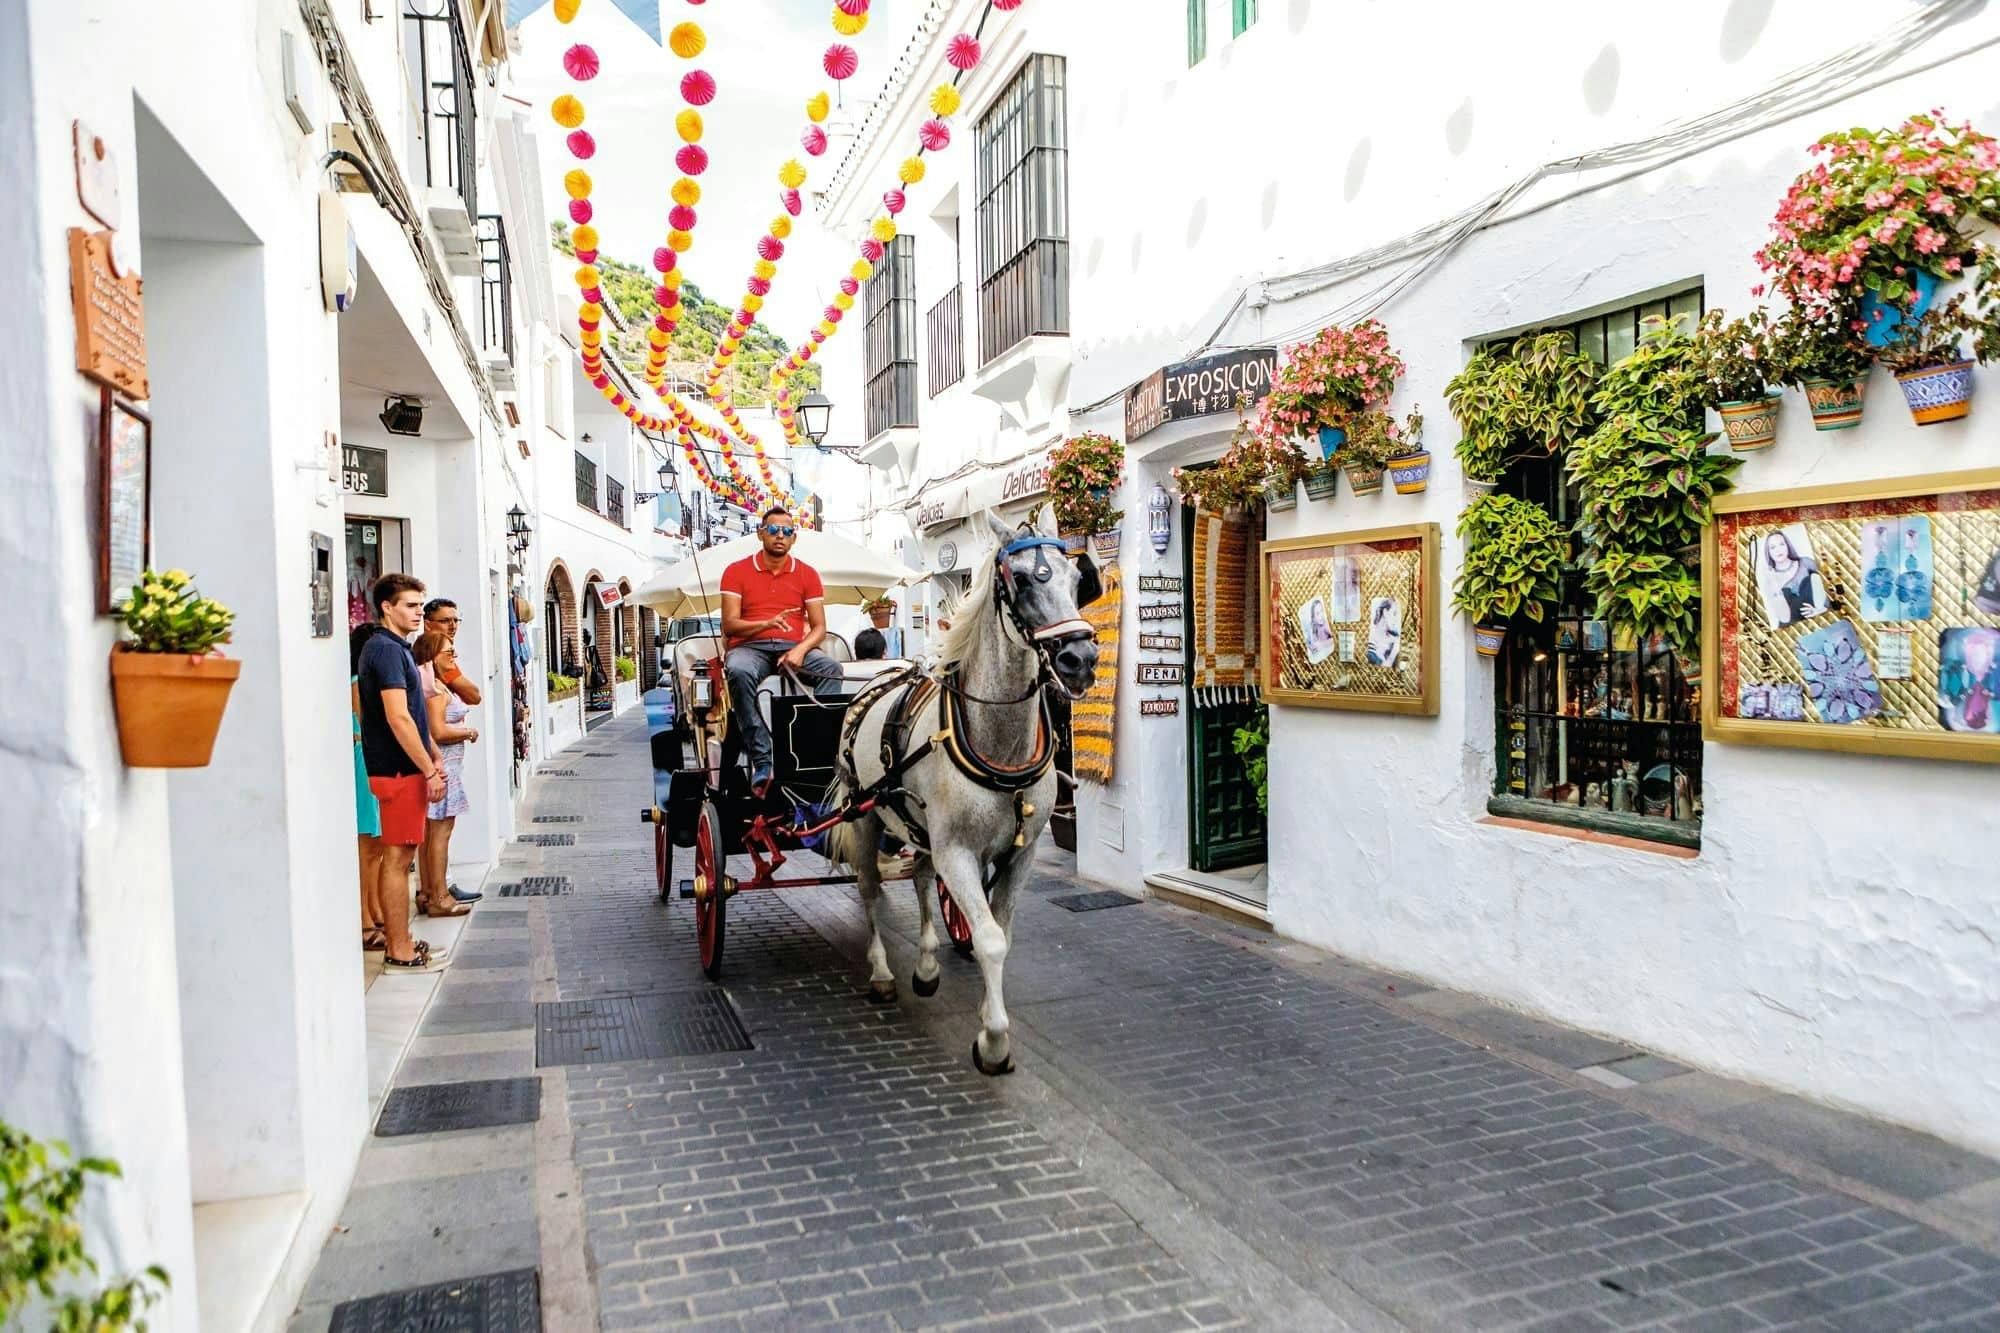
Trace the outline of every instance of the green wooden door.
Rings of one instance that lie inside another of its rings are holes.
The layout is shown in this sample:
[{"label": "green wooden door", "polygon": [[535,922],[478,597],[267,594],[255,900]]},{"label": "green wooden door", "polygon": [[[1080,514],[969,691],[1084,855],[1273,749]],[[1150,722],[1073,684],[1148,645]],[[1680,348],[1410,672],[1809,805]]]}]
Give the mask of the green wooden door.
[{"label": "green wooden door", "polygon": [[[1262,705],[1256,702],[1237,702],[1196,708],[1191,688],[1187,694],[1191,865],[1196,871],[1213,872],[1263,862],[1266,858],[1266,820],[1259,808],[1244,760],[1233,751],[1234,730],[1254,720]],[[1192,684],[1194,648],[1193,509],[1182,507],[1181,536],[1185,614],[1183,628],[1189,678]]]}]

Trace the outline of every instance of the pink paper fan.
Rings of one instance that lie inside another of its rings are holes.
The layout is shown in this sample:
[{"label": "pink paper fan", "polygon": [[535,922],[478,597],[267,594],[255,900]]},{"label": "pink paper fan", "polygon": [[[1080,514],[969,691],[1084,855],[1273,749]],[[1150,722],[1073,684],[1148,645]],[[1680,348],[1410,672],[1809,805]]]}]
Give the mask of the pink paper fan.
[{"label": "pink paper fan", "polygon": [[941,119],[932,119],[925,122],[920,128],[918,134],[919,142],[926,151],[938,152],[944,150],[949,145],[951,138],[949,127]]},{"label": "pink paper fan", "polygon": [[569,214],[574,224],[583,225],[589,222],[594,212],[591,202],[586,199],[576,199],[569,202]]},{"label": "pink paper fan", "polygon": [[858,279],[848,276],[841,279],[838,285],[839,289],[843,294],[851,296],[855,295],[859,287]]},{"label": "pink paper fan", "polygon": [[800,215],[802,208],[802,198],[798,189],[788,188],[780,191],[780,199],[781,205],[789,215],[796,217]]},{"label": "pink paper fan", "polygon": [[747,330],[754,321],[754,316],[747,310],[739,309],[734,316],[734,320],[739,329],[739,333]]},{"label": "pink paper fan", "polygon": [[825,311],[825,318],[830,322],[838,324],[843,317],[844,312],[838,306],[828,306]]},{"label": "pink paper fan", "polygon": [[899,214],[906,205],[906,196],[902,190],[892,188],[883,195],[883,203],[886,211],[892,216]]},{"label": "pink paper fan", "polygon": [[981,53],[980,43],[969,34],[961,33],[952,37],[947,45],[946,60],[954,68],[963,71],[969,70],[978,64]]},{"label": "pink paper fan", "polygon": [[828,142],[826,132],[818,124],[809,124],[801,135],[801,145],[809,155],[818,156],[825,152]]},{"label": "pink paper fan", "polygon": [[770,280],[752,276],[746,283],[746,289],[751,293],[760,297],[768,294],[771,288]]},{"label": "pink paper fan", "polygon": [[856,72],[859,62],[858,55],[853,48],[843,43],[835,43],[828,46],[823,57],[823,68],[828,76],[836,81],[844,81]]},{"label": "pink paper fan", "polygon": [[580,264],[593,264],[598,256],[598,251],[594,249],[580,250],[575,251],[575,257]]},{"label": "pink paper fan", "polygon": [[689,143],[679,149],[675,157],[675,165],[686,176],[698,176],[705,171],[709,163],[708,153],[697,144]]},{"label": "pink paper fan", "polygon": [[671,228],[689,232],[695,228],[698,216],[693,208],[682,205],[677,205],[670,209],[668,220]]},{"label": "pink paper fan", "polygon": [[812,333],[811,337],[813,344],[819,344],[824,342],[827,335],[815,328]]},{"label": "pink paper fan", "polygon": [[676,264],[676,258],[674,252],[668,247],[662,246],[656,248],[653,255],[653,265],[656,270],[663,273],[672,270]]},{"label": "pink paper fan", "polygon": [[577,81],[589,81],[598,74],[600,67],[599,56],[589,44],[578,43],[567,49],[563,56],[563,65],[570,78]]},{"label": "pink paper fan", "polygon": [[841,12],[851,17],[856,17],[864,15],[868,12],[870,5],[870,0],[835,0],[836,6]]},{"label": "pink paper fan", "polygon": [[[672,305],[675,299],[675,293],[670,289],[663,286],[655,289],[655,303],[664,308]],[[663,332],[672,332],[676,323],[663,314],[655,316],[654,326]]]},{"label": "pink paper fan", "polygon": [[767,234],[759,239],[756,246],[759,256],[764,260],[774,262],[781,258],[784,252],[784,244],[776,238]]},{"label": "pink paper fan", "polygon": [[862,257],[872,263],[880,261],[884,252],[884,248],[881,242],[871,237],[861,243],[860,250]]},{"label": "pink paper fan", "polygon": [[596,146],[593,136],[587,131],[579,129],[570,133],[566,138],[567,147],[574,157],[581,159],[589,159],[594,155]]},{"label": "pink paper fan", "polygon": [[[1019,7],[1023,0],[993,0],[993,6],[996,10],[1005,11],[1011,11]],[[691,0],[691,2],[697,3],[701,0]]]},{"label": "pink paper fan", "polygon": [[685,75],[681,81],[680,90],[684,101],[693,106],[703,106],[709,104],[715,96],[717,91],[716,79],[704,70],[696,69]]},{"label": "pink paper fan", "polygon": [[587,301],[597,304],[603,304],[603,295],[601,287],[593,286],[583,291],[582,296]]}]

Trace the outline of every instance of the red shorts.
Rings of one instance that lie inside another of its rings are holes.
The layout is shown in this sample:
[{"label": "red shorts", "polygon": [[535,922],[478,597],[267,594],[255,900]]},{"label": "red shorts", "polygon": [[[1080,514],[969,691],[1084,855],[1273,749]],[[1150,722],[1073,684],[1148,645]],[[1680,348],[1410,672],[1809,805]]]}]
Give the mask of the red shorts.
[{"label": "red shorts", "polygon": [[424,841],[428,804],[425,780],[420,774],[394,777],[369,777],[369,786],[379,805],[382,842],[394,846],[418,846]]}]

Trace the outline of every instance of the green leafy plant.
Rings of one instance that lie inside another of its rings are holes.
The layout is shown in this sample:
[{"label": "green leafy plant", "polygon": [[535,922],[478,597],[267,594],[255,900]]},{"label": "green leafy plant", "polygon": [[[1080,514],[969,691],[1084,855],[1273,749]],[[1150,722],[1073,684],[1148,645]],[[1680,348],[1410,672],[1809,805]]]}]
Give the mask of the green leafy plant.
[{"label": "green leafy plant", "polygon": [[1386,327],[1372,318],[1347,326],[1332,325],[1320,330],[1313,338],[1285,348],[1285,358],[1258,410],[1257,429],[1267,440],[1294,440],[1324,427],[1342,427],[1365,407],[1388,400],[1404,370],[1404,363],[1389,343]]},{"label": "green leafy plant", "polygon": [[1700,589],[1698,579],[1686,561],[1675,555],[1608,550],[1598,553],[1585,578],[1586,591],[1597,596],[1597,618],[1630,627],[1642,642],[1657,636],[1680,650],[1692,650],[1698,635]]},{"label": "green leafy plant", "polygon": [[861,606],[863,613],[871,615],[878,613],[893,613],[897,607],[894,600],[886,595],[874,598],[864,600]]},{"label": "green leafy plant", "polygon": [[1343,466],[1364,469],[1380,469],[1392,458],[1407,452],[1395,421],[1388,413],[1378,410],[1363,411],[1352,418],[1347,427],[1347,437],[1340,447],[1336,461]]},{"label": "green leafy plant", "polygon": [[1694,363],[1703,384],[1703,401],[1708,406],[1755,401],[1764,397],[1774,372],[1767,350],[1771,322],[1761,307],[1731,321],[1720,308],[1707,312],[1692,335]]},{"label": "green leafy plant", "polygon": [[1068,438],[1050,452],[1047,487],[1059,531],[1092,533],[1109,531],[1121,521],[1124,511],[1112,504],[1110,499],[1123,475],[1124,448],[1121,442],[1101,433],[1089,432]]},{"label": "green leafy plant", "polygon": [[125,651],[198,655],[207,654],[230,639],[234,614],[217,601],[198,596],[189,573],[178,569],[159,572],[147,569],[116,611],[131,638],[123,644]]},{"label": "green leafy plant", "polygon": [[637,678],[637,664],[634,658],[626,656],[615,656],[614,661],[614,672],[618,681],[630,681]]},{"label": "green leafy plant", "polygon": [[1842,318],[1822,308],[1791,307],[1768,325],[1763,351],[1771,381],[1801,388],[1808,380],[1825,380],[1845,384],[1866,376],[1873,361],[1873,354]]},{"label": "green leafy plant", "polygon": [[1478,482],[1497,482],[1513,458],[1561,453],[1589,432],[1595,422],[1590,399],[1599,373],[1595,364],[1576,350],[1571,334],[1559,330],[1524,335],[1507,345],[1481,348],[1445,388],[1447,403],[1462,432],[1453,452],[1468,479]]},{"label": "green leafy plant", "polygon": [[[116,1162],[94,1158],[73,1159],[64,1143],[37,1140],[0,1120],[0,1327],[12,1327],[31,1301],[46,1303],[56,1333],[103,1333],[108,1330],[148,1328],[143,1314],[171,1286],[167,1272],[156,1264],[138,1275],[95,1288],[99,1267],[86,1250],[78,1213],[91,1176],[115,1179],[122,1177]],[[80,1281],[92,1291],[70,1291]]]},{"label": "green leafy plant", "polygon": [[1245,759],[1246,774],[1254,785],[1256,802],[1260,813],[1268,814],[1268,764],[1269,718],[1268,709],[1260,709],[1254,721],[1236,728],[1232,736],[1232,745],[1235,753]]},{"label": "green leafy plant", "polygon": [[1239,422],[1229,446],[1215,465],[1205,468],[1175,468],[1172,474],[1184,502],[1212,511],[1243,507],[1258,499],[1267,485],[1286,486],[1298,483],[1312,464],[1291,437],[1264,437],[1247,418],[1246,410],[1239,404]]},{"label": "green leafy plant", "polygon": [[1461,516],[1457,531],[1465,544],[1465,557],[1454,587],[1454,607],[1479,623],[1501,623],[1523,613],[1538,623],[1559,600],[1561,576],[1569,556],[1570,534],[1541,505],[1495,492],[1475,499]]},{"label": "green leafy plant", "polygon": [[1917,319],[1905,319],[1890,343],[1880,350],[1880,359],[1892,372],[1901,374],[1955,364],[1965,359],[1961,340],[1966,333],[1977,331],[1964,309],[1965,296],[1961,293],[1942,305],[1933,307]]},{"label": "green leafy plant", "polygon": [[547,676],[549,697],[553,699],[565,697],[575,693],[579,686],[579,678],[550,671]]}]

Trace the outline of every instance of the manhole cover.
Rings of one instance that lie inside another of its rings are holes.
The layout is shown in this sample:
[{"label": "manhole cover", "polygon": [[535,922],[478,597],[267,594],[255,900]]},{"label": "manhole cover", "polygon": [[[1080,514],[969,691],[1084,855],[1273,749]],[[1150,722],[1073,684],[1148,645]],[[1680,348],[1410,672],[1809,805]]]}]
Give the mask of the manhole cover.
[{"label": "manhole cover", "polygon": [[754,1045],[725,994],[705,989],[663,994],[614,997],[594,1000],[540,1003],[536,1005],[536,1066],[607,1063],[753,1050]]},{"label": "manhole cover", "polygon": [[1050,900],[1053,904],[1072,912],[1084,912],[1138,904],[1141,900],[1116,891],[1099,891],[1055,897]]},{"label": "manhole cover", "polygon": [[330,1333],[393,1333],[414,1329],[449,1330],[454,1333],[539,1333],[541,1326],[537,1270],[531,1268],[461,1279],[344,1302],[334,1307]]},{"label": "manhole cover", "polygon": [[546,769],[541,771],[541,776],[556,777],[560,777],[575,776],[575,771],[571,769]]},{"label": "manhole cover", "polygon": [[397,1087],[387,1097],[374,1131],[378,1138],[536,1122],[539,1116],[541,1082],[535,1077],[511,1078]]},{"label": "manhole cover", "polygon": [[540,846],[570,846],[575,844],[575,835],[571,833],[529,833],[516,838],[519,843]]},{"label": "manhole cover", "polygon": [[573,823],[582,821],[582,815],[539,815],[533,817],[532,822],[537,823]]},{"label": "manhole cover", "polygon": [[553,896],[571,894],[573,890],[570,879],[564,876],[528,876],[517,882],[504,883],[497,886],[496,892],[499,897]]}]

